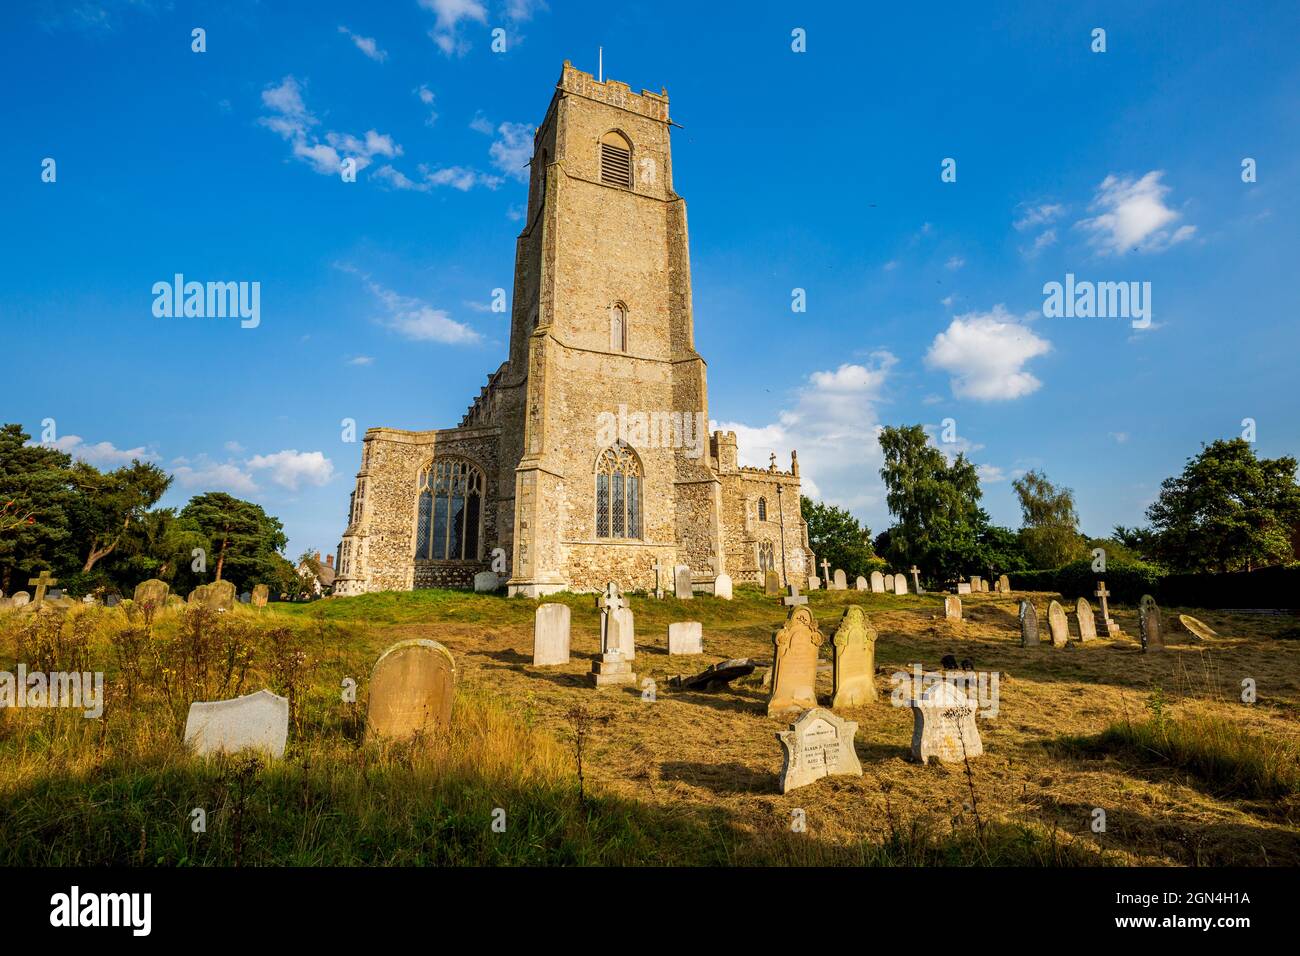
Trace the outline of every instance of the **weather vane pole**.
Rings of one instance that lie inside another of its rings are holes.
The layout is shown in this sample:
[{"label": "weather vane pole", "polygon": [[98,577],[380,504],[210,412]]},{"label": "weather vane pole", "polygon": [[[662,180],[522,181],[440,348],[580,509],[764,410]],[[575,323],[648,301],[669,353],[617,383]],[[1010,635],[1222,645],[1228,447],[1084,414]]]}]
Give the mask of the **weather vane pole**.
[{"label": "weather vane pole", "polygon": [[598,48],[598,82],[603,83],[603,46]]}]

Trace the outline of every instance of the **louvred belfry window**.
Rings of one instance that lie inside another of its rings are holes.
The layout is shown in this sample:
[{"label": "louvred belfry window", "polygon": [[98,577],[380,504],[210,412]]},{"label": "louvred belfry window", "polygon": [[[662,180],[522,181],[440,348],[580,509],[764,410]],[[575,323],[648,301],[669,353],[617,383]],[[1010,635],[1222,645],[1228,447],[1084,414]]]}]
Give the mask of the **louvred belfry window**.
[{"label": "louvred belfry window", "polygon": [[632,187],[632,169],[631,144],[618,133],[610,132],[602,136],[600,144],[600,166],[602,183],[627,188]]}]

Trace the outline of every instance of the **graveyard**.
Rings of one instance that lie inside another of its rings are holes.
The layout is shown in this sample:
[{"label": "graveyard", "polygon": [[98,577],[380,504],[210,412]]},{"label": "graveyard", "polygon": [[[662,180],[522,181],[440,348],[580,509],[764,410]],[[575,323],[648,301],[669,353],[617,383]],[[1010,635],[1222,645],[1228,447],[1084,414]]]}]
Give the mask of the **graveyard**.
[{"label": "graveyard", "polygon": [[[0,861],[5,865],[298,865],[530,864],[539,865],[1295,865],[1298,861],[1300,654],[1292,617],[1163,607],[1163,650],[1142,647],[1141,607],[1111,603],[1116,633],[1082,641],[1072,612],[1060,647],[1049,636],[1050,592],[961,594],[959,618],[951,617],[953,595],[818,589],[787,601],[743,584],[730,599],[632,593],[618,597],[634,620],[630,683],[597,684],[592,669],[604,656],[597,595],[564,593],[540,601],[435,589],[371,594],[308,604],[167,605],[0,611],[0,646],[7,662],[19,658],[106,672],[105,714],[94,722],[62,710],[0,709]],[[150,673],[144,639],[166,648],[211,646],[206,700],[256,694],[285,701],[287,739],[280,752],[198,754],[183,741],[186,701],[129,682]],[[893,674],[937,671],[948,654],[998,680],[995,712],[974,714],[979,746],[967,759],[914,759],[913,711],[900,703]],[[418,720],[390,738],[371,734],[381,654],[412,642],[440,645],[451,681],[430,693],[447,711],[420,733]],[[862,772],[808,773],[783,793],[781,735],[793,733],[796,718],[825,715],[854,729],[846,751]],[[819,630],[813,692],[790,712],[768,715],[774,635],[791,619],[809,616]],[[571,625],[567,662],[534,664],[534,618],[541,603],[567,608]],[[837,633],[845,620],[860,646],[864,625],[874,633],[874,672],[852,684],[835,678]],[[673,682],[734,658],[753,661],[752,670],[710,689]],[[669,625],[696,622],[703,653],[668,653]],[[1034,608],[1041,638],[1024,647],[1021,601]],[[1253,704],[1240,700],[1244,677],[1258,689]],[[1178,625],[1179,614],[1193,614],[1201,636]]]}]

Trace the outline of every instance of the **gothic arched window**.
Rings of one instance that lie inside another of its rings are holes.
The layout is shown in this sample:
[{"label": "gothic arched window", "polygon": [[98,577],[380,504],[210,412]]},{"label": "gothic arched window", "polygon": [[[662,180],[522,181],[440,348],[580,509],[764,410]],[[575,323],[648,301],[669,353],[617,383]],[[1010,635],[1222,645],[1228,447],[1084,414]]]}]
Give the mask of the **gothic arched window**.
[{"label": "gothic arched window", "polygon": [[610,320],[610,351],[627,352],[627,309],[622,303],[614,303],[610,308],[609,316]]},{"label": "gothic arched window", "polygon": [[609,131],[601,137],[599,148],[600,152],[600,175],[602,183],[627,188],[632,187],[632,172],[631,143],[622,135],[615,131]]},{"label": "gothic arched window", "polygon": [[760,542],[758,545],[758,566],[761,574],[765,574],[767,571],[775,569],[775,554],[772,542]]},{"label": "gothic arched window", "polygon": [[600,453],[596,463],[596,516],[596,537],[601,538],[640,538],[642,521],[640,496],[642,472],[639,460],[630,446],[621,441]]},{"label": "gothic arched window", "polygon": [[416,545],[415,558],[427,560],[479,561],[485,485],[484,473],[468,461],[454,458],[440,458],[421,469],[417,484],[418,497]]},{"label": "gothic arched window", "polygon": [[757,504],[757,516],[759,521],[767,521],[767,503],[765,497],[759,497]]}]

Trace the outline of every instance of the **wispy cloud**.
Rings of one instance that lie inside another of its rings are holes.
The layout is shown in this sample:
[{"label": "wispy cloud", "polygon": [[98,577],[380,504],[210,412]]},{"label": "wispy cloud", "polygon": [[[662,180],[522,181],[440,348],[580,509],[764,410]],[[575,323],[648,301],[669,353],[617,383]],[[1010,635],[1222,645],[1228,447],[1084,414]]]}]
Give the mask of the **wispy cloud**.
[{"label": "wispy cloud", "polygon": [[478,332],[466,325],[453,319],[448,311],[435,308],[418,298],[402,295],[379,284],[368,275],[350,265],[339,263],[336,268],[358,277],[381,304],[385,314],[378,319],[379,324],[405,338],[414,341],[429,341],[447,344],[475,344],[483,338]]},{"label": "wispy cloud", "polygon": [[376,39],[358,35],[341,24],[338,28],[338,32],[349,37],[357,48],[366,56],[377,62],[383,63],[388,57],[387,52],[379,48]]},{"label": "wispy cloud", "polygon": [[465,21],[470,21],[485,25],[487,21],[487,11],[485,5],[477,0],[419,0],[419,6],[435,14],[435,24],[429,35],[441,52],[448,56],[463,56],[471,49],[471,44],[461,36],[460,24]]},{"label": "wispy cloud", "polygon": [[335,131],[327,131],[320,137],[313,131],[321,122],[307,109],[302,93],[303,87],[294,76],[290,75],[263,90],[261,99],[270,114],[260,118],[258,123],[275,132],[290,144],[294,158],[306,163],[321,175],[339,175],[342,159],[353,158],[358,172],[370,165],[376,157],[393,158],[402,155],[402,149],[390,136],[371,129],[361,137]]}]

